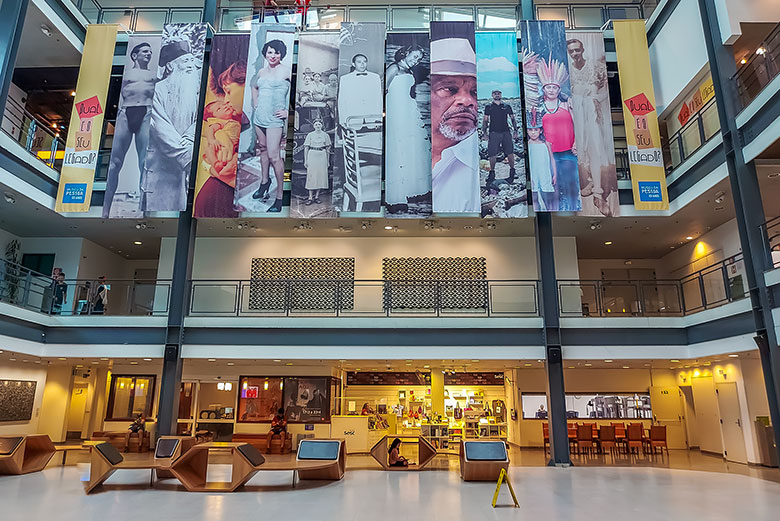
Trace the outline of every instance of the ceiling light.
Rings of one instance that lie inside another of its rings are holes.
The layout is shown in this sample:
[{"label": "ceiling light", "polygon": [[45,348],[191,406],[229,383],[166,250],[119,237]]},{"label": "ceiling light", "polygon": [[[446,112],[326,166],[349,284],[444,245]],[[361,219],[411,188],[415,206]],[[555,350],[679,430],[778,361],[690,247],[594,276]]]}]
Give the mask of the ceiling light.
[{"label": "ceiling light", "polygon": [[99,361],[92,361],[91,364],[95,365],[99,364]]},{"label": "ceiling light", "polygon": [[136,245],[141,245],[143,244],[142,241],[134,241],[133,244]]},{"label": "ceiling light", "polygon": [[766,48],[762,47],[760,47],[756,49],[755,53],[762,56],[766,54]]},{"label": "ceiling light", "polygon": [[611,363],[614,361],[611,359],[605,359],[604,362],[607,363]]},{"label": "ceiling light", "polygon": [[4,194],[4,198],[6,202],[10,204],[14,204],[16,201],[15,202],[15,198],[12,193],[6,192]]},{"label": "ceiling light", "polygon": [[18,359],[14,358],[9,358],[10,361],[15,361]]},{"label": "ceiling light", "polygon": [[731,358],[737,358],[740,356],[737,354],[729,354],[728,356]]},{"label": "ceiling light", "polygon": [[101,361],[107,361],[110,359],[108,358],[100,358]]},{"label": "ceiling light", "polygon": [[46,36],[49,37],[53,36],[52,35],[52,31],[46,24],[42,24],[40,27],[41,32]]},{"label": "ceiling light", "polygon": [[394,227],[390,225],[387,225],[383,227],[385,228],[383,229],[388,230],[393,230]]},{"label": "ceiling light", "polygon": [[290,362],[285,364],[288,366],[292,366],[294,364]]},{"label": "ceiling light", "polygon": [[54,129],[57,129],[58,128],[58,124],[55,122],[50,126]]},{"label": "ceiling light", "polygon": [[478,359],[473,359],[470,361],[475,362],[480,362],[480,360]]},{"label": "ceiling light", "polygon": [[58,360],[62,361],[66,361],[68,359],[64,357],[58,357]]},{"label": "ceiling light", "polygon": [[526,367],[530,367],[533,365],[530,363],[525,363],[524,366]]},{"label": "ceiling light", "polygon": [[686,240],[690,240],[689,241],[694,239],[694,237],[692,236],[686,236]]},{"label": "ceiling light", "polygon": [[745,64],[747,63],[747,59],[746,58],[742,58],[740,61],[741,64]]},{"label": "ceiling light", "polygon": [[774,179],[780,177],[780,171],[778,172],[773,172],[767,175],[767,178],[772,179]]},{"label": "ceiling light", "polygon": [[227,365],[229,366],[233,366],[236,364],[233,362],[228,362]]},{"label": "ceiling light", "polygon": [[584,365],[587,367],[591,367],[592,365],[592,363],[585,363]]},{"label": "ceiling light", "polygon": [[76,95],[76,91],[74,90],[70,92],[70,96],[73,97],[77,96]]},{"label": "ceiling light", "polygon": [[206,360],[209,362],[216,362],[216,359],[214,358],[210,358]]},{"label": "ceiling light", "polygon": [[623,369],[628,369],[631,367],[627,366],[622,366]]},{"label": "ceiling light", "polygon": [[678,363],[681,361],[678,359],[671,359],[670,362],[673,363]]},{"label": "ceiling light", "polygon": [[424,365],[423,367],[426,369],[430,368],[430,365]]},{"label": "ceiling light", "polygon": [[613,244],[613,241],[606,241],[605,240],[604,245],[608,246]]},{"label": "ceiling light", "polygon": [[567,366],[568,369],[573,369],[576,367],[572,366]]},{"label": "ceiling light", "polygon": [[273,362],[281,362],[281,360],[279,359],[274,359]]},{"label": "ceiling light", "polygon": [[152,358],[143,358],[144,361],[152,361]]},{"label": "ceiling light", "polygon": [[136,361],[131,361],[130,364],[133,365],[138,365],[138,362]]}]

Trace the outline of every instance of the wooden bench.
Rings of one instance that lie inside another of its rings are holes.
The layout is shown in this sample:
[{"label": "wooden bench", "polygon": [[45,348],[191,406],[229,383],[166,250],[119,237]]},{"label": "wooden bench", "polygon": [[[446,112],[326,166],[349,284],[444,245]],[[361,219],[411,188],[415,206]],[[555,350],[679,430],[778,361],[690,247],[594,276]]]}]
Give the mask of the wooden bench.
[{"label": "wooden bench", "polygon": [[55,450],[58,452],[62,452],[62,456],[61,465],[65,467],[67,454],[69,451],[82,450],[88,450],[91,448],[82,444],[65,444],[63,445],[55,445]]},{"label": "wooden bench", "polygon": [[138,433],[131,433],[128,431],[95,431],[89,440],[94,441],[98,441],[109,442],[116,448],[121,451],[145,452],[150,450],[150,435],[149,431],[142,431]]},{"label": "wooden bench", "polygon": [[40,471],[44,469],[56,452],[55,448],[48,435],[28,435],[24,436],[0,436],[0,474],[8,474],[17,475]]},{"label": "wooden bench", "polygon": [[[437,455],[437,451],[430,442],[424,436],[410,435],[386,435],[376,443],[370,452],[371,456],[386,470],[394,471],[396,470],[413,471],[420,470],[426,466]],[[392,439],[411,440],[417,440],[418,448],[418,461],[416,464],[407,466],[390,466],[388,459],[388,441],[391,437]]]},{"label": "wooden bench", "polygon": [[108,442],[103,442],[94,446],[91,451],[90,460],[90,471],[89,480],[84,482],[85,493],[89,494],[99,487],[112,475],[118,470],[123,469],[150,469],[150,487],[153,482],[153,472],[151,472],[155,467],[154,460],[125,461],[124,458],[117,448]]},{"label": "wooden bench", "polygon": [[[226,442],[209,442],[195,445],[185,454],[172,464],[170,471],[184,486],[188,491],[197,492],[232,492],[242,486],[254,476],[258,469],[265,461],[257,448],[249,444]],[[231,481],[217,482],[211,482],[207,481],[209,451],[218,449],[229,451],[231,455]]]}]

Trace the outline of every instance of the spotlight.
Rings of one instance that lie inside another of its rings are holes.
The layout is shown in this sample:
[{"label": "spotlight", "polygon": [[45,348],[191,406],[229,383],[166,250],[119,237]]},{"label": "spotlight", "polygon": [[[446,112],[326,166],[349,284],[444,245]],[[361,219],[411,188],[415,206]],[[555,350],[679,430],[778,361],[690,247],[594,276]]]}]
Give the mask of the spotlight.
[{"label": "spotlight", "polygon": [[142,222],[138,222],[135,226],[137,230],[143,230],[147,229],[148,225],[146,223]]},{"label": "spotlight", "polygon": [[12,193],[6,192],[4,194],[4,198],[7,204],[13,204],[17,201],[15,201],[15,198]]},{"label": "spotlight", "polygon": [[361,228],[364,230],[370,229],[372,226],[372,225],[371,221],[363,221],[361,224]]},{"label": "spotlight", "polygon": [[40,27],[41,32],[45,35],[45,36],[50,38],[52,35],[52,31],[46,24],[42,24]]}]

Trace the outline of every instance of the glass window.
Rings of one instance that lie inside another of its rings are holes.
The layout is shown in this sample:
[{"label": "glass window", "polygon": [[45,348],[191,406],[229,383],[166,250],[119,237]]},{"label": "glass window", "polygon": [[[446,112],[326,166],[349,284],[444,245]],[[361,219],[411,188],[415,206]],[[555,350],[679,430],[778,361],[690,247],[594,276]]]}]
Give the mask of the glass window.
[{"label": "glass window", "polygon": [[508,7],[493,8],[481,7],[477,7],[477,28],[482,29],[514,29],[516,26],[516,12],[514,8]]},{"label": "glass window", "polygon": [[391,14],[392,18],[392,29],[428,29],[431,18],[430,7],[405,7],[403,8],[392,8]]},{"label": "glass window", "polygon": [[108,406],[107,421],[116,420],[131,420],[142,414],[148,418],[152,415],[154,396],[154,391],[156,376],[152,375],[112,375]]},{"label": "glass window", "polygon": [[356,22],[387,22],[387,9],[383,8],[362,9],[354,8],[349,9],[349,21]]},{"label": "glass window", "polygon": [[602,11],[602,7],[573,7],[574,28],[600,28],[604,23]]},{"label": "glass window", "polygon": [[537,20],[560,20],[564,21],[567,28],[570,27],[568,15],[568,7],[537,7]]},{"label": "glass window", "polygon": [[[567,419],[652,419],[652,413],[649,393],[618,393],[580,394],[566,393],[565,399]],[[523,419],[548,419],[546,394],[524,394],[522,395]]]},{"label": "glass window", "polygon": [[111,24],[113,23],[118,24],[125,28],[130,29],[132,21],[132,10],[104,10],[101,19],[101,23],[106,24]]},{"label": "glass window", "polygon": [[167,12],[163,10],[138,10],[136,14],[136,21],[134,30],[137,32],[160,32],[166,20]]},{"label": "glass window", "polygon": [[614,7],[608,7],[608,15],[609,19],[615,20],[626,19],[641,19],[640,11],[638,7],[626,7],[622,8]]},{"label": "glass window", "polygon": [[221,14],[220,29],[222,31],[249,31],[252,18],[253,18],[253,12],[252,8],[232,8],[228,9],[223,9]]},{"label": "glass window", "polygon": [[201,21],[202,16],[202,12],[199,10],[172,10],[171,16],[170,23],[196,23]]},{"label": "glass window", "polygon": [[435,19],[439,21],[474,21],[474,12],[472,7],[437,7],[435,10]]},{"label": "glass window", "polygon": [[307,13],[307,29],[320,29],[324,30],[335,29],[339,29],[342,22],[345,21],[345,9],[335,9],[318,8],[314,9],[310,9]]}]

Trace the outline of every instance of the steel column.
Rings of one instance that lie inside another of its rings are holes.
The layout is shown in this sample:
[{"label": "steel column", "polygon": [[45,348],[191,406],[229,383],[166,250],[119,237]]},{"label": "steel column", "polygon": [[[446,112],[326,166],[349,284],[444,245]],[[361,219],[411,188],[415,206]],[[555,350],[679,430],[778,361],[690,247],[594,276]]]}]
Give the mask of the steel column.
[{"label": "steel column", "polygon": [[745,163],[739,130],[735,121],[741,107],[735,80],[736,66],[732,50],[723,44],[714,3],[702,0],[698,2],[718,110],[726,162],[736,211],[736,217],[748,282],[748,287],[756,333],[756,340],[761,357],[771,419],[774,426],[776,446],[780,454],[780,352],[772,312],[773,300],[764,280],[764,271],[772,267],[771,258],[764,247],[763,232],[761,226],[765,220],[765,216],[754,162]]},{"label": "steel column", "polygon": [[4,111],[17,57],[18,49],[28,6],[30,0],[1,0],[0,5],[0,108]]}]

